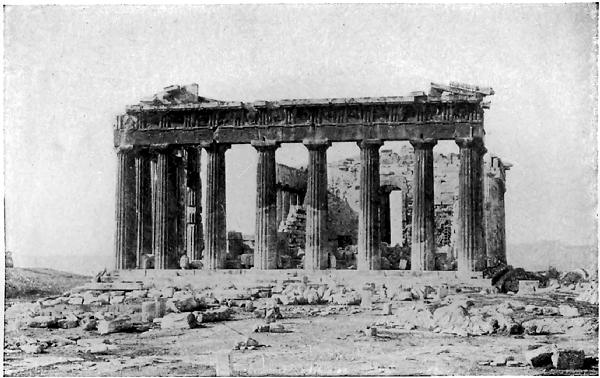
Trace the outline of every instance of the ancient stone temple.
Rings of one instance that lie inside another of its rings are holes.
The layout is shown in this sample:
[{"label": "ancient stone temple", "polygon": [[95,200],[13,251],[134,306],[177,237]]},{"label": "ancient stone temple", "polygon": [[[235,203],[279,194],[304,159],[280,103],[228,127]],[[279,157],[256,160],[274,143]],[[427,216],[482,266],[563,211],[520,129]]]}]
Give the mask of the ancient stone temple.
[{"label": "ancient stone temple", "polygon": [[[285,214],[303,195],[305,212],[305,245],[304,270],[327,269],[328,244],[327,239],[328,199],[327,150],[333,142],[356,143],[360,149],[360,207],[358,223],[358,252],[356,258],[358,270],[380,270],[380,242],[391,240],[389,204],[381,207],[395,188],[380,185],[380,149],[386,141],[409,141],[414,151],[414,161],[412,197],[411,259],[415,270],[434,270],[435,228],[433,151],[439,140],[455,140],[460,152],[459,182],[456,217],[455,248],[459,272],[483,271],[490,259],[500,255],[504,245],[497,240],[495,250],[486,252],[485,227],[504,228],[498,224],[484,221],[487,213],[503,214],[503,200],[498,199],[488,210],[484,201],[484,190],[500,191],[498,184],[484,184],[484,111],[489,105],[483,100],[494,93],[492,89],[453,83],[448,85],[432,84],[429,92],[412,92],[408,96],[257,101],[249,103],[220,101],[198,96],[197,85],[167,87],[163,92],[128,108],[124,114],[117,117],[114,133],[114,142],[117,152],[116,229],[116,269],[132,269],[145,267],[145,258],[151,258],[155,269],[177,268],[180,257],[186,254],[191,261],[202,260],[203,269],[224,269],[227,244],[225,180],[225,154],[232,144],[250,144],[258,154],[254,258],[254,269],[276,269],[278,259],[277,232]],[[281,143],[302,143],[306,148],[308,163],[305,189],[297,190],[298,185],[286,186],[278,182],[275,154]],[[207,154],[206,182],[200,179],[200,157],[202,148]],[[202,185],[207,188],[202,207]]]}]

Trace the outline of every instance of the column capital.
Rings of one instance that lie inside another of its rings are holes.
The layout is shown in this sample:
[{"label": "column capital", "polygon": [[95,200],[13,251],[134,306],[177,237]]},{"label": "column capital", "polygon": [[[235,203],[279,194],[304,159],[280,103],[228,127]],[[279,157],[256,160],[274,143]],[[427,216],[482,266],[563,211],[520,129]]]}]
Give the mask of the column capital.
[{"label": "column capital", "polygon": [[255,148],[260,151],[261,150],[276,149],[280,146],[280,142],[279,142],[275,140],[251,140],[251,145]]},{"label": "column capital", "polygon": [[127,152],[131,152],[134,150],[134,146],[132,145],[118,145],[120,146],[116,147],[116,152],[119,153]]},{"label": "column capital", "polygon": [[469,137],[465,138],[456,138],[455,141],[460,148],[474,148],[478,149],[484,153],[488,150],[486,148],[485,150],[483,139],[479,138]]},{"label": "column capital", "polygon": [[363,139],[362,141],[358,141],[357,144],[361,149],[365,149],[374,148],[378,149],[379,148],[383,145],[383,141],[380,139]]},{"label": "column capital", "polygon": [[437,140],[432,138],[416,138],[410,140],[410,144],[415,148],[413,149],[431,149],[437,144]]},{"label": "column capital", "polygon": [[151,153],[159,153],[157,152],[164,153],[169,152],[174,146],[175,145],[164,143],[162,144],[153,144],[149,146],[148,146],[147,150]]},{"label": "column capital", "polygon": [[327,139],[312,139],[306,138],[308,139],[304,139],[302,143],[305,145],[307,149],[311,150],[326,149],[331,146],[331,142]]},{"label": "column capital", "polygon": [[224,152],[230,148],[232,146],[229,144],[223,143],[219,143],[215,141],[210,141],[212,142],[203,142],[199,143],[199,146],[207,150],[216,151],[220,151]]}]

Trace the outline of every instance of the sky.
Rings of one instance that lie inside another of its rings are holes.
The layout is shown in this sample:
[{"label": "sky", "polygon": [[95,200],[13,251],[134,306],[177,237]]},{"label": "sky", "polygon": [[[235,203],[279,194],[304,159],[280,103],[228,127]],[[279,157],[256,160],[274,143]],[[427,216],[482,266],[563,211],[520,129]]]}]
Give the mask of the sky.
[{"label": "sky", "polygon": [[[365,5],[347,4],[343,5],[259,5],[167,6],[5,7],[5,107],[4,115],[6,248],[13,252],[16,266],[41,266],[88,273],[113,266],[116,157],[112,139],[114,118],[129,105],[172,84],[198,83],[201,96],[226,100],[242,100],[403,95],[416,90],[428,91],[430,83],[456,81],[494,87],[495,92],[485,116],[487,150],[513,164],[507,179],[506,208],[507,243],[512,244],[552,240],[581,245],[596,245],[597,112],[596,9],[594,4],[512,5]],[[250,233],[254,228],[256,153],[250,146],[235,146],[227,152],[228,229]],[[301,145],[284,145],[277,152],[277,162],[305,165],[308,153]],[[330,162],[359,153],[357,145],[337,143],[327,151]],[[437,145],[436,151],[459,151],[452,141]],[[385,144],[397,148],[399,142]]]}]

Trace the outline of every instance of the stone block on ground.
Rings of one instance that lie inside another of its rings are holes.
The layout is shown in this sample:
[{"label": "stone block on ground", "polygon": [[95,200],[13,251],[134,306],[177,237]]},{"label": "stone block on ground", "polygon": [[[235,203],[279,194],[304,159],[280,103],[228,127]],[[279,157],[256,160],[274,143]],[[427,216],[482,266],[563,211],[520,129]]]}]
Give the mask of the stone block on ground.
[{"label": "stone block on ground", "polygon": [[164,298],[172,298],[175,292],[175,289],[172,287],[166,287],[161,290],[161,296]]},{"label": "stone block on ground", "polygon": [[198,310],[202,305],[196,300],[194,296],[190,294],[190,295],[186,297],[172,298],[167,300],[166,305],[169,310],[173,312],[190,312]]},{"label": "stone block on ground", "polygon": [[244,340],[237,343],[234,347],[234,349],[254,349],[262,345],[256,340],[252,338],[248,338]]},{"label": "stone block on ground", "polygon": [[119,304],[124,302],[125,298],[125,296],[114,296],[110,298],[110,304]]},{"label": "stone block on ground", "polygon": [[41,301],[41,305],[44,307],[51,307],[59,305],[63,303],[68,302],[69,299],[68,298],[58,297],[60,298],[48,299]]},{"label": "stone block on ground", "polygon": [[552,356],[556,351],[556,346],[552,345],[546,345],[533,348],[524,352],[524,356],[527,363],[534,367],[545,367],[551,365],[553,365]]},{"label": "stone block on ground", "polygon": [[29,343],[27,344],[23,344],[18,347],[24,352],[30,354],[37,354],[41,353],[46,349],[46,345],[41,343]]},{"label": "stone block on ground", "polygon": [[537,280],[519,280],[518,283],[518,290],[517,294],[521,295],[525,295],[534,294],[536,293],[539,287],[539,281]]},{"label": "stone block on ground", "polygon": [[246,312],[253,312],[255,309],[254,302],[250,300],[245,300],[242,306]]},{"label": "stone block on ground", "polygon": [[268,323],[273,322],[276,320],[284,318],[280,312],[279,307],[275,307],[273,308],[267,309],[265,313],[265,321]]},{"label": "stone block on ground", "polygon": [[73,314],[69,314],[64,318],[59,320],[58,323],[59,328],[67,329],[79,327],[79,321],[78,317]]},{"label": "stone block on ground", "polygon": [[571,370],[580,369],[584,368],[585,354],[583,350],[556,350],[552,356],[552,362],[555,368],[561,370]]},{"label": "stone block on ground", "polygon": [[223,306],[216,309],[212,309],[199,313],[196,315],[200,323],[208,322],[212,322],[225,321],[230,319],[232,314],[232,310],[227,307]]},{"label": "stone block on ground", "polygon": [[57,328],[58,326],[58,320],[56,317],[50,316],[37,316],[30,319],[27,324],[29,328]]},{"label": "stone block on ground", "polygon": [[381,314],[385,316],[390,315],[392,315],[392,307],[391,303],[384,303],[383,306],[381,313]]},{"label": "stone block on ground", "polygon": [[100,320],[97,324],[97,328],[98,334],[103,335],[119,332],[124,332],[133,330],[135,328],[128,317],[124,319],[106,320]]},{"label": "stone block on ground", "polygon": [[171,313],[164,316],[161,321],[161,329],[190,329],[199,327],[196,317],[193,313]]},{"label": "stone block on ground", "polygon": [[142,303],[141,308],[141,321],[144,322],[152,322],[156,316],[156,302],[152,301],[147,301]]},{"label": "stone block on ground", "polygon": [[126,292],[125,294],[125,298],[129,299],[133,299],[144,298],[147,296],[147,290],[133,290],[135,291]]},{"label": "stone block on ground", "polygon": [[558,309],[561,316],[568,317],[575,317],[579,316],[579,312],[577,308],[567,305],[560,305]]},{"label": "stone block on ground", "polygon": [[402,290],[400,290],[394,294],[393,299],[399,301],[412,301],[413,299],[412,295],[410,291]]},{"label": "stone block on ground", "polygon": [[90,331],[98,329],[97,328],[97,320],[93,317],[85,317],[81,319],[80,323],[82,330],[86,331]]},{"label": "stone block on ground", "polygon": [[548,316],[559,315],[559,311],[558,307],[550,306],[545,306],[541,308],[542,313],[544,316]]},{"label": "stone block on ground", "polygon": [[68,304],[73,305],[82,305],[84,302],[84,298],[82,297],[72,297],[68,300]]},{"label": "stone block on ground", "polygon": [[362,290],[360,295],[361,299],[360,306],[364,309],[370,309],[373,305],[373,294],[372,290],[368,289],[364,290]]},{"label": "stone block on ground", "polygon": [[361,302],[361,296],[356,292],[351,292],[347,293],[337,293],[332,295],[332,298],[331,303],[339,305],[359,305]]}]

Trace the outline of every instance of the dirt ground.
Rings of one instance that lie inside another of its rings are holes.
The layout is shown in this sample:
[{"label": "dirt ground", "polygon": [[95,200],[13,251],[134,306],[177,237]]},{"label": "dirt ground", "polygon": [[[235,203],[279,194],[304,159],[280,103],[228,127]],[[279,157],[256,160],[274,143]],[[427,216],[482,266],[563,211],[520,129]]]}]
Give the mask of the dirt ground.
[{"label": "dirt ground", "polygon": [[[49,348],[44,354],[30,355],[20,352],[4,353],[4,374],[8,376],[158,376],[166,375],[193,376],[233,375],[238,376],[291,375],[295,376],[314,375],[538,375],[542,374],[587,375],[598,375],[597,365],[590,370],[572,371],[547,370],[525,366],[483,366],[483,361],[492,361],[498,357],[512,357],[517,361],[524,361],[523,352],[531,345],[557,344],[559,348],[582,349],[587,356],[598,356],[598,332],[540,336],[526,335],[503,336],[499,335],[464,337],[419,330],[409,330],[379,327],[377,336],[369,336],[363,331],[370,325],[393,319],[395,315],[383,316],[377,306],[366,311],[358,306],[349,306],[337,314],[327,315],[312,315],[328,305],[280,306],[284,318],[280,321],[290,333],[252,333],[253,327],[261,321],[250,313],[236,312],[232,321],[204,324],[202,328],[182,330],[168,330],[154,329],[141,333],[121,333],[99,336],[94,331],[84,332],[79,329],[10,329],[5,333],[7,339],[22,335],[39,338],[50,338],[57,335],[70,338],[105,338],[116,348],[102,353],[81,352],[75,344]],[[508,299],[521,301],[525,304],[545,305],[550,298],[517,298],[501,294],[484,296],[470,295],[479,305],[502,302]],[[265,346],[252,350],[234,350],[232,346],[250,336]],[[579,302],[570,301],[569,305],[576,305],[584,317],[598,317],[597,307]],[[412,302],[395,302],[392,307],[411,306]],[[6,321],[17,314],[8,310]],[[566,299],[554,298],[552,304]]]}]

